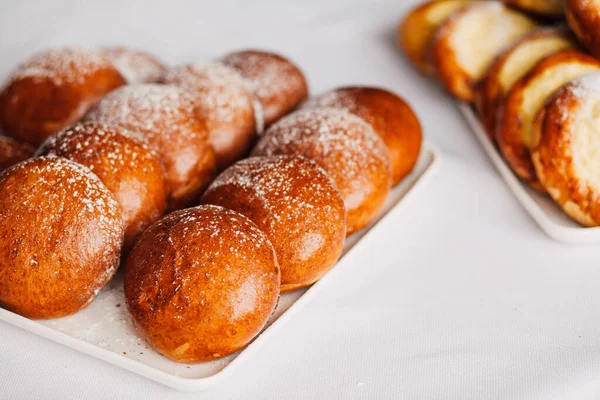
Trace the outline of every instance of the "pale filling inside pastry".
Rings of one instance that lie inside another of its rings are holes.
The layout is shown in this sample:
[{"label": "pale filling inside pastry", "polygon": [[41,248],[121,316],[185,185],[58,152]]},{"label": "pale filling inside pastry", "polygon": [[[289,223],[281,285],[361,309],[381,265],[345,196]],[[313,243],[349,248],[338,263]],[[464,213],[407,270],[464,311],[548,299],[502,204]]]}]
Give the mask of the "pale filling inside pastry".
[{"label": "pale filling inside pastry", "polygon": [[471,1],[468,0],[447,0],[445,1],[440,1],[431,6],[427,11],[425,18],[427,23],[432,28],[438,27],[439,25],[455,11],[461,7]]},{"label": "pale filling inside pastry", "polygon": [[565,84],[574,79],[581,76],[598,71],[598,67],[594,65],[589,65],[583,64],[579,62],[564,62],[546,70],[532,81],[523,92],[520,117],[522,126],[521,131],[523,140],[525,145],[530,148],[534,146],[535,135],[533,131],[533,123],[537,114],[551,95]]},{"label": "pale filling inside pastry", "polygon": [[562,50],[573,47],[573,43],[565,38],[554,36],[549,36],[526,41],[514,49],[505,61],[499,77],[502,93],[504,95],[524,76],[543,59]]},{"label": "pale filling inside pastry", "polygon": [[507,9],[500,4],[491,3],[481,7],[476,7],[466,13],[457,22],[451,38],[452,47],[457,61],[461,68],[474,80],[478,80],[482,78],[495,58],[505,49],[535,27],[534,21],[518,13]]},{"label": "pale filling inside pastry", "polygon": [[[423,15],[423,20],[411,24],[411,28],[421,31],[421,34],[413,33],[409,35],[409,40],[415,48],[422,52],[426,52],[428,43],[432,38],[437,28],[455,11],[471,0],[448,0],[431,4]],[[416,26],[418,22],[420,25]]]},{"label": "pale filling inside pastry", "polygon": [[573,162],[578,178],[584,180],[591,186],[600,189],[600,94],[596,95],[591,95],[587,100],[582,103],[576,117],[571,119],[577,123],[570,127]]}]

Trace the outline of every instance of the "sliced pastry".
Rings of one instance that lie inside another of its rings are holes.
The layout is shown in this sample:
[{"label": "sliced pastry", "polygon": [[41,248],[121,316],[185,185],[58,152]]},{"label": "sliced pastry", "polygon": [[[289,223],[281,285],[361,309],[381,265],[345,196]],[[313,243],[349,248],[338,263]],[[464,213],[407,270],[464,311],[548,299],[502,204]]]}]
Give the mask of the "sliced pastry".
[{"label": "sliced pastry", "polygon": [[564,85],[574,79],[600,70],[600,62],[588,55],[575,50],[565,50],[543,60],[528,74],[516,83],[508,94],[504,103],[501,117],[496,134],[496,139],[503,154],[509,164],[518,176],[536,187],[540,187],[533,164],[531,160],[530,150],[534,142],[534,122],[537,115],[551,95]]}]

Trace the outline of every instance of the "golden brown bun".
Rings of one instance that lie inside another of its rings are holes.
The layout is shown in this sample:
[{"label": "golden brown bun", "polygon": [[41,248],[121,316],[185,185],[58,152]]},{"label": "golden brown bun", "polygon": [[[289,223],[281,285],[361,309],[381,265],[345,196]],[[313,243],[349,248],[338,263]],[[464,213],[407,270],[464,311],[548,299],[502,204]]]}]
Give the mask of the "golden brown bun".
[{"label": "golden brown bun", "polygon": [[411,10],[403,19],[398,28],[397,37],[398,45],[416,68],[424,74],[431,75],[435,74],[435,69],[431,62],[431,54],[428,54],[435,31],[443,22],[455,12],[473,0],[432,0],[424,3]]},{"label": "golden brown bun", "polygon": [[34,148],[24,143],[20,143],[9,137],[0,135],[0,172],[1,172],[18,163],[32,157],[35,151]]},{"label": "golden brown bun", "polygon": [[167,205],[167,187],[160,157],[144,143],[132,137],[128,131],[117,126],[111,126],[95,122],[84,122],[62,131],[48,139],[38,151],[37,155],[53,155],[66,158],[85,166],[95,173],[111,192],[121,207],[125,230],[125,247],[129,250],[140,233],[163,215]]},{"label": "golden brown bun", "polygon": [[270,52],[254,50],[246,50],[232,53],[223,57],[222,62],[236,69],[244,78],[253,93],[261,104],[265,125],[268,126],[290,112],[308,96],[308,87],[305,76],[297,66],[283,56]]},{"label": "golden brown bun", "polygon": [[157,351],[177,362],[194,363],[221,358],[242,348],[259,333],[276,307],[279,298],[280,272],[273,247],[263,232],[247,218],[233,211],[218,206],[201,206],[171,213],[143,233],[130,255],[126,268],[124,286],[126,300],[134,325]]},{"label": "golden brown bun", "polygon": [[521,9],[523,11],[531,13],[538,16],[556,19],[564,18],[565,12],[565,0],[502,0],[507,5]]},{"label": "golden brown bun", "polygon": [[596,73],[578,79],[566,85],[553,96],[540,115],[540,123],[532,153],[532,158],[539,178],[548,193],[573,219],[586,226],[600,226],[600,160],[598,156],[600,149],[600,119],[597,112],[600,101],[600,74]]},{"label": "golden brown bun", "polygon": [[155,83],[159,81],[167,69],[165,65],[154,56],[147,52],[135,49],[120,47],[107,47],[99,50],[100,54],[110,61],[119,71],[129,84],[144,83]]},{"label": "golden brown bun", "polygon": [[175,67],[169,70],[162,79],[164,83],[176,85],[186,90],[193,98],[201,119],[206,122],[211,142],[215,151],[218,169],[221,170],[247,155],[256,137],[257,127],[261,124],[256,121],[252,95],[248,90],[239,73],[231,68],[219,63],[209,63],[207,64],[194,64]]},{"label": "golden brown bun", "polygon": [[98,292],[112,277],[118,266],[121,246],[123,241],[123,223],[119,207],[109,191],[89,169],[65,159],[54,157],[42,157],[28,160],[16,165],[0,174],[0,272],[0,306],[29,318],[54,318],[72,314],[85,307],[95,298]]},{"label": "golden brown bun", "polygon": [[517,8],[521,10],[541,17],[545,17],[555,19],[560,19],[565,17],[565,0],[502,0],[506,5]]},{"label": "golden brown bun", "polygon": [[299,156],[274,156],[270,157],[253,157],[236,163],[221,174],[206,191],[202,203],[219,205],[240,213],[252,220],[267,236],[273,245],[281,268],[281,291],[285,292],[310,285],[318,280],[336,263],[343,249],[346,232],[344,201],[325,171],[312,161]]},{"label": "golden brown bun", "polygon": [[367,87],[345,87],[328,92],[310,99],[304,104],[303,108],[329,107],[343,109],[362,118],[372,126],[374,130],[383,140],[388,150],[392,169],[392,185],[398,184],[405,176],[411,172],[419,157],[422,140],[422,131],[420,123],[416,115],[409,105],[401,98],[393,93],[383,89]]},{"label": "golden brown bun", "polygon": [[600,67],[600,62],[585,54],[575,50],[565,50],[549,57],[540,62],[533,70],[515,84],[508,94],[502,107],[501,116],[496,136],[498,144],[508,163],[519,177],[539,188],[539,184],[531,158],[530,149],[533,144],[535,118],[551,95],[565,84],[578,77],[597,71]]},{"label": "golden brown bun", "polygon": [[328,173],[344,199],[347,215],[347,235],[353,233],[363,228],[373,219],[384,204],[391,186],[391,169],[388,152],[383,142],[368,124],[361,119],[343,110],[328,108],[298,110],[270,127],[252,152],[253,156],[290,155],[301,155],[314,161]]},{"label": "golden brown bun", "polygon": [[488,73],[477,89],[475,102],[483,124],[491,140],[495,142],[495,135],[499,109],[506,95],[514,85],[543,59],[562,50],[578,47],[567,27],[562,28],[540,28],[533,31],[517,42],[497,59]]},{"label": "golden brown bun", "polygon": [[518,40],[536,27],[535,22],[522,14],[507,7],[498,2],[476,2],[464,7],[455,13],[438,28],[432,43],[432,53],[437,76],[445,87],[457,98],[466,102],[474,102],[474,86],[485,76],[496,57]]},{"label": "golden brown bun", "polygon": [[125,84],[125,80],[110,62],[96,53],[74,48],[61,48],[38,53],[16,69],[0,93],[0,127],[7,136],[38,146],[47,138],[58,131],[75,123],[104,96],[114,89]]},{"label": "golden brown bun", "polygon": [[169,194],[168,207],[172,210],[187,206],[202,193],[215,176],[216,169],[214,152],[209,140],[207,128],[204,122],[197,117],[193,100],[184,90],[173,86],[152,84],[142,84],[138,85],[129,85],[114,91],[106,97],[86,116],[86,120],[99,122],[122,127],[139,136],[142,141],[146,140],[153,149],[158,152],[165,168]]},{"label": "golden brown bun", "polygon": [[581,43],[596,57],[600,57],[600,2],[593,0],[566,0],[566,12],[568,23]]}]

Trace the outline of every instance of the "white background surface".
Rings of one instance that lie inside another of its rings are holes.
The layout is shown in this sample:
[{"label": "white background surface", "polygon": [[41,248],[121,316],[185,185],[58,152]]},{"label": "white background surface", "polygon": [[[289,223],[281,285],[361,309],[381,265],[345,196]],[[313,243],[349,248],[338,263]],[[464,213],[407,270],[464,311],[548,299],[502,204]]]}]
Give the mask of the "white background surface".
[{"label": "white background surface", "polygon": [[442,150],[445,162],[431,184],[404,211],[378,229],[376,245],[356,255],[356,259],[330,287],[282,330],[278,338],[262,348],[256,359],[234,373],[223,386],[203,393],[183,394],[5,324],[0,324],[0,398],[120,398],[282,399],[423,398],[600,398],[600,254],[598,246],[566,246],[548,239],[518,205],[484,155],[449,98],[412,70],[393,48],[393,34],[398,18],[416,1],[324,0],[241,2],[109,1],[78,3],[74,1],[0,1],[0,76],[4,77],[19,62],[37,50],[64,44],[122,44],[146,48],[171,63],[213,58],[228,51],[246,47],[270,48],[288,55],[306,71],[313,93],[342,84],[377,84],[396,91],[412,103],[421,118],[426,136]]}]

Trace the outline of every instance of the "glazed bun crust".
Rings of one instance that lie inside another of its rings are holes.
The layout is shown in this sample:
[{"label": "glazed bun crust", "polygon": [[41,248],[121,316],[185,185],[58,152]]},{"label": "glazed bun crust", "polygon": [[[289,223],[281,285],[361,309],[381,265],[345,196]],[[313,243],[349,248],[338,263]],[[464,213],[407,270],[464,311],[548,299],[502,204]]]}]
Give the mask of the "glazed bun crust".
[{"label": "glazed bun crust", "polygon": [[376,215],[383,206],[389,193],[391,182],[391,168],[387,148],[368,123],[344,110],[328,108],[298,110],[270,127],[255,148],[252,154],[256,156],[287,155],[300,155],[314,161],[327,172],[344,199],[347,215],[347,235],[364,228]]},{"label": "glazed bun crust", "polygon": [[62,131],[48,139],[37,152],[38,155],[53,155],[66,158],[85,166],[98,176],[115,198],[121,207],[125,230],[125,247],[130,248],[141,232],[164,215],[167,204],[167,186],[161,161],[157,154],[146,144],[133,137],[129,132],[122,128],[94,122],[84,122]]},{"label": "glazed bun crust", "polygon": [[106,47],[99,50],[100,54],[110,61],[126,80],[129,84],[146,83],[157,83],[168,68],[163,63],[154,56],[147,52],[135,49],[120,47]]},{"label": "glazed bun crust", "polygon": [[0,172],[1,172],[18,163],[32,157],[35,151],[34,148],[29,145],[24,143],[20,143],[9,137],[0,135]]},{"label": "glazed bun crust", "polygon": [[232,53],[223,57],[222,62],[237,70],[243,77],[251,90],[261,104],[265,125],[268,126],[290,112],[308,96],[308,85],[305,77],[301,70],[288,59],[275,53],[256,50],[246,50]]},{"label": "glazed bun crust", "polygon": [[541,61],[545,58],[556,53],[569,48],[576,48],[577,44],[567,28],[540,28],[533,31],[517,42],[497,59],[488,73],[477,89],[475,103],[485,129],[491,140],[495,142],[495,135],[499,112],[503,101],[512,87]]},{"label": "glazed bun crust", "polygon": [[202,206],[173,212],[144,232],[132,251],[125,270],[124,291],[134,325],[158,352],[177,362],[193,363],[207,361],[223,357],[242,348],[259,333],[276,307],[279,296],[279,268],[273,248],[266,236],[247,218],[230,210],[215,206]]},{"label": "glazed bun crust", "polygon": [[205,193],[202,202],[206,204],[215,204],[236,211],[252,220],[267,236],[273,245],[281,268],[281,291],[283,292],[307,286],[315,282],[331,268],[339,258],[343,249],[346,232],[344,201],[325,171],[312,161],[299,156],[275,156],[271,157],[254,157],[238,162],[226,170],[214,181]]},{"label": "glazed bun crust", "polygon": [[256,114],[252,95],[248,90],[240,74],[232,68],[220,63],[209,63],[207,64],[194,64],[175,67],[169,70],[162,79],[164,83],[176,85],[186,90],[192,97],[200,118],[205,121],[216,157],[217,167],[221,170],[247,155],[256,138],[257,129],[262,131],[262,116]]},{"label": "glazed bun crust", "polygon": [[585,226],[600,226],[600,168],[597,155],[600,147],[600,121],[596,110],[600,103],[600,74],[596,73],[578,79],[568,84],[556,93],[546,106],[541,114],[536,140],[532,153],[532,158],[539,178],[548,193],[564,210],[572,218]]},{"label": "glazed bun crust", "polygon": [[87,168],[65,159],[53,157],[41,157],[22,162],[0,174],[0,264],[0,306],[29,318],[55,318],[71,314],[87,306],[96,296],[98,292],[112,277],[118,266],[123,238],[123,223],[119,206],[104,185]]},{"label": "glazed bun crust", "polygon": [[503,0],[504,3],[510,6],[518,8],[522,10],[542,17],[546,17],[554,19],[559,19],[564,18],[565,12],[565,0]]},{"label": "glazed bun crust", "polygon": [[104,96],[114,89],[125,84],[125,80],[115,68],[107,60],[96,53],[78,49],[65,48],[46,51],[34,56],[16,69],[0,94],[0,127],[6,135],[37,147],[47,138],[58,131],[75,123]]},{"label": "glazed bun crust", "polygon": [[517,175],[537,188],[541,189],[531,158],[530,149],[533,145],[535,119],[547,100],[551,97],[554,92],[573,79],[598,71],[600,67],[600,62],[590,56],[575,50],[565,50],[545,59],[515,85],[510,91],[505,100],[496,138],[504,157]]},{"label": "glazed bun crust", "polygon": [[416,68],[423,73],[427,75],[435,75],[435,69],[432,63],[430,51],[431,44],[436,30],[443,22],[455,12],[473,0],[432,0],[427,1],[413,9],[404,17],[399,26],[397,34],[398,45]]},{"label": "glazed bun crust", "polygon": [[600,57],[600,2],[593,0],[566,0],[566,11],[567,21],[581,43],[596,57]]},{"label": "glazed bun crust", "polygon": [[512,10],[498,2],[490,2],[480,1],[464,7],[456,12],[439,27],[435,34],[432,46],[432,54],[437,76],[445,88],[458,99],[469,103],[474,101],[475,95],[475,87],[485,75],[495,59],[514,42],[528,33],[536,27],[535,22],[517,11]]},{"label": "glazed bun crust", "polygon": [[401,98],[393,93],[383,89],[368,87],[345,87],[328,92],[310,99],[304,104],[302,108],[310,108],[327,107],[343,109],[361,118],[370,124],[383,141],[388,150],[392,169],[392,184],[396,185],[407,175],[411,172],[419,157],[422,141],[422,129],[418,118],[410,106]]},{"label": "glazed bun crust", "polygon": [[182,89],[173,86],[152,84],[143,84],[139,85],[129,85],[114,91],[104,98],[86,117],[86,121],[95,121],[124,128],[148,143],[152,149],[158,153],[165,168],[169,194],[168,206],[171,210],[184,207],[192,203],[205,189],[212,180],[216,172],[215,156],[204,121],[200,120],[195,111],[193,99]]}]

